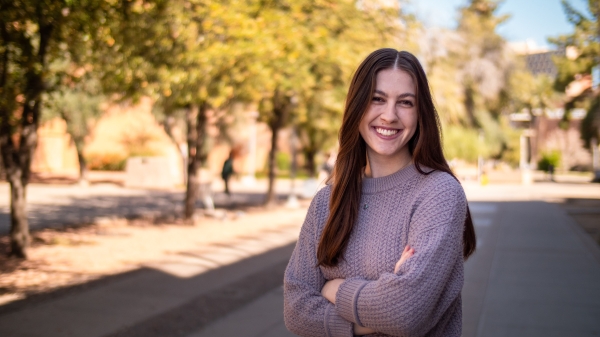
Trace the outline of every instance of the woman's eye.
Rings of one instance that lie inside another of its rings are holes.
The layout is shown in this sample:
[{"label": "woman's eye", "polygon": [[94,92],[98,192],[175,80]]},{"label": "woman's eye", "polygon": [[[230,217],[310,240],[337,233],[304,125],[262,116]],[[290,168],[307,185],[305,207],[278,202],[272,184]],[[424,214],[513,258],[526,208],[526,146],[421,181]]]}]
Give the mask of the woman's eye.
[{"label": "woman's eye", "polygon": [[384,102],[384,99],[380,97],[374,97],[373,96],[372,101],[377,102]]},{"label": "woman's eye", "polygon": [[403,106],[411,107],[413,106],[413,102],[409,100],[402,100],[397,103]]}]

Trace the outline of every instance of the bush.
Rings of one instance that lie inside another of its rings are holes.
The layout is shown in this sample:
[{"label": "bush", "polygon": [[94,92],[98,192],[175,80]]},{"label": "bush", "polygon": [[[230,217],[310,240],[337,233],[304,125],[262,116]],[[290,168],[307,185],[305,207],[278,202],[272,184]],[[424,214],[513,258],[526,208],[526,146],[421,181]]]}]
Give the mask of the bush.
[{"label": "bush", "polygon": [[276,165],[278,172],[285,171],[289,171],[291,168],[291,157],[288,153],[282,152],[277,152],[276,157]]},{"label": "bush", "polygon": [[479,138],[478,132],[476,130],[454,125],[450,125],[444,129],[443,140],[443,147],[445,156],[447,160],[451,160],[455,158],[461,159],[472,163],[476,162],[480,152],[484,152],[483,145]]},{"label": "bush", "polygon": [[91,170],[110,171],[124,171],[126,165],[127,157],[120,154],[112,153],[106,153],[104,154],[91,154],[86,156],[86,160],[88,164],[88,168]]},{"label": "bush", "polygon": [[554,168],[556,168],[560,165],[561,155],[560,151],[556,150],[548,152],[543,152],[541,153],[541,157],[538,162],[537,165],[539,170],[542,170],[548,172],[550,168],[551,164]]}]

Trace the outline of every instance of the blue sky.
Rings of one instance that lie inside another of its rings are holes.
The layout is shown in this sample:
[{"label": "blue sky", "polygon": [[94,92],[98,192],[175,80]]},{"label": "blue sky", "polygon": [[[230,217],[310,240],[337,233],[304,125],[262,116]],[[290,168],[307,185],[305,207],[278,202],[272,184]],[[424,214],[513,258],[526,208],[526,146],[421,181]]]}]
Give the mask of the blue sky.
[{"label": "blue sky", "polygon": [[[512,42],[532,40],[539,46],[548,46],[547,37],[569,33],[574,29],[567,20],[559,0],[504,0],[499,9],[499,14],[510,14],[511,18],[501,25],[498,32],[508,40]],[[411,0],[408,9],[429,27],[435,26],[440,27],[455,28],[458,16],[457,8],[465,4],[469,0]],[[587,0],[569,0],[574,7],[586,13]]]}]

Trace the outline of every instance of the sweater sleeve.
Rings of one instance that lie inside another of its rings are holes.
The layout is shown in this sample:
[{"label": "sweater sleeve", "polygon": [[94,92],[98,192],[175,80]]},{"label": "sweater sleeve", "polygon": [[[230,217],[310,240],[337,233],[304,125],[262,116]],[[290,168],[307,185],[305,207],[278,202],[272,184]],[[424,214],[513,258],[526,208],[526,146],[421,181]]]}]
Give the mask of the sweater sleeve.
[{"label": "sweater sleeve", "polygon": [[397,273],[384,273],[377,280],[369,281],[358,278],[347,279],[340,287],[336,296],[336,310],[344,319],[392,336],[423,336],[435,326],[446,311],[460,295],[463,283],[463,274],[462,237],[467,205],[463,190],[458,182],[446,180],[441,182],[434,179],[435,184],[428,184],[421,190],[424,195],[414,211],[410,224],[408,244],[415,249],[415,254],[405,262]]},{"label": "sweater sleeve", "polygon": [[319,219],[323,219],[324,214],[320,214],[319,208],[324,209],[328,203],[322,190],[313,200],[310,206],[295,248],[284,275],[284,319],[287,329],[300,336],[310,336],[349,337],[353,336],[353,324],[341,317],[336,311],[334,305],[321,295],[321,290],[326,281],[317,264],[316,251],[317,251]]}]

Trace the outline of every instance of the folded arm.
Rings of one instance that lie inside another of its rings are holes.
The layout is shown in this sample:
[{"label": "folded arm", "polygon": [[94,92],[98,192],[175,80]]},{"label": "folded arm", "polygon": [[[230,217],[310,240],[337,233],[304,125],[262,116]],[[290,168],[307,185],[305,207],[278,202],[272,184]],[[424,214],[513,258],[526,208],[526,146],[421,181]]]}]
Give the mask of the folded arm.
[{"label": "folded arm", "polygon": [[[330,303],[335,304],[336,295],[339,288],[344,281],[344,279],[334,279],[326,282],[321,291],[322,296],[326,298]],[[406,260],[414,255],[414,249],[407,245],[404,250],[400,258],[395,266],[394,273],[398,272],[401,266]],[[365,335],[375,333],[376,331],[370,328],[365,327],[361,326],[356,323],[353,324],[354,335]]]},{"label": "folded arm", "polygon": [[317,228],[319,216],[317,206],[322,201],[323,195],[319,194],[313,199],[301,231],[300,236],[286,270],[284,278],[284,319],[286,327],[292,332],[301,336],[353,337],[353,324],[340,316],[336,311],[334,305],[321,295],[321,290],[326,281],[320,270],[317,266],[316,247],[318,241]]},{"label": "folded arm", "polygon": [[384,273],[376,281],[369,281],[359,278],[349,278],[340,285],[336,295],[336,311],[345,319],[362,326],[368,327],[376,331],[395,336],[415,336],[424,335],[435,326],[442,316],[460,294],[462,287],[462,236],[466,211],[466,201],[462,189],[450,188],[438,193],[433,193],[422,201],[414,212],[410,225],[408,243],[415,251],[415,255],[402,264],[397,273]]}]

